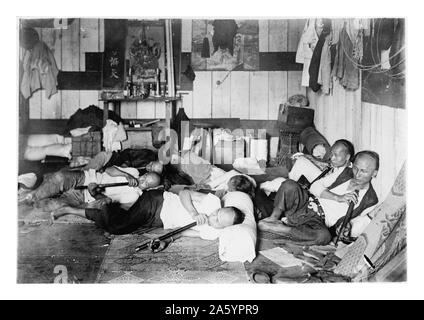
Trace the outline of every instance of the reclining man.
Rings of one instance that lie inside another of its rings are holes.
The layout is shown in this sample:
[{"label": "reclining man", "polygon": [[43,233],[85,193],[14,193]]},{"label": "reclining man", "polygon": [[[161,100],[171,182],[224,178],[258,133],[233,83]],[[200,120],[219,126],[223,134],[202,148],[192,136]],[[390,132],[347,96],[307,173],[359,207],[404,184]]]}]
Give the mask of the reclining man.
[{"label": "reclining man", "polygon": [[[300,182],[305,178],[309,184],[313,183],[325,170],[324,174],[332,172],[332,177],[352,177],[352,163],[351,161],[354,155],[354,148],[351,142],[341,139],[335,142],[331,148],[330,153],[330,166],[322,167],[321,169],[309,159],[303,156],[298,156],[297,159],[288,175],[289,179]],[[267,196],[263,190],[258,188],[255,199],[255,204],[260,212],[260,219],[261,219],[271,216],[275,206],[276,192],[272,192]],[[277,190],[278,186],[276,186],[274,190]],[[283,179],[275,179],[278,180],[285,180]]]},{"label": "reclining man", "polygon": [[[106,169],[104,173],[96,172],[94,170],[72,171],[64,169],[58,171],[46,177],[41,185],[36,189],[20,195],[19,202],[26,202],[35,203],[50,211],[54,210],[65,205],[77,206],[86,206],[101,205],[102,199],[106,196],[113,202],[118,202],[123,208],[128,208],[135,203],[144,190],[156,187],[160,184],[160,178],[158,174],[150,172],[140,176],[138,170],[134,168],[121,168],[113,166]],[[98,184],[120,183],[121,182],[129,182],[128,186],[109,187],[105,189],[104,195],[100,194],[98,188]],[[89,186],[84,190],[78,190],[74,188],[78,186]],[[58,195],[60,194],[59,198],[43,201],[42,200]]]},{"label": "reclining man", "polygon": [[165,190],[168,190],[172,185],[179,184],[191,185],[194,183],[192,178],[187,174],[186,174],[176,166],[170,163],[165,165],[160,161],[158,159],[157,153],[149,149],[125,149],[118,152],[113,152],[101,151],[82,168],[84,170],[93,169],[97,171],[103,171],[107,168],[113,166],[137,168],[140,174],[143,174],[149,172],[154,172],[161,176]]},{"label": "reclining man", "polygon": [[[355,157],[352,170],[352,175],[331,173],[313,184],[310,190],[313,196],[296,182],[290,179],[283,182],[280,187],[275,198],[274,209],[271,216],[259,222],[258,226],[259,230],[275,233],[294,241],[309,245],[327,245],[333,237],[328,229],[332,227],[336,230],[341,224],[351,201],[355,204],[352,218],[365,215],[373,209],[371,208],[379,202],[371,183],[372,178],[376,177],[379,167],[379,155],[372,151],[360,151]],[[284,222],[280,220],[285,214]]]},{"label": "reclining man", "polygon": [[57,210],[53,213],[53,218],[57,219],[65,215],[71,214],[80,216],[88,219],[94,221],[97,226],[112,234],[127,234],[133,232],[141,227],[162,227],[165,229],[170,229],[182,227],[196,221],[198,225],[190,230],[188,236],[199,236],[204,239],[213,240],[219,237],[220,229],[244,222],[245,214],[237,208],[230,206],[221,208],[221,200],[213,194],[204,194],[199,192],[187,190],[182,190],[177,194],[161,190],[150,190],[143,193],[130,209],[125,210],[112,203],[100,208],[84,208],[64,207]]}]

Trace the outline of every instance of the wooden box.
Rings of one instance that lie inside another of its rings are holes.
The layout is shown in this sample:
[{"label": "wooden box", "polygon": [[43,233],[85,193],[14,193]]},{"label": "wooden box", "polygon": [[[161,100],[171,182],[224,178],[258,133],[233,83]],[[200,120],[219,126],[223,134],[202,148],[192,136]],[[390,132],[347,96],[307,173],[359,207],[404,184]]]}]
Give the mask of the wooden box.
[{"label": "wooden box", "polygon": [[89,133],[76,137],[72,137],[72,157],[79,156],[93,157],[101,151],[102,139],[101,132],[89,132]]},{"label": "wooden box", "polygon": [[278,121],[281,123],[283,128],[287,129],[292,128],[296,131],[300,131],[308,127],[314,126],[314,110],[309,108],[297,107],[292,106],[285,104],[280,104],[278,117]]}]

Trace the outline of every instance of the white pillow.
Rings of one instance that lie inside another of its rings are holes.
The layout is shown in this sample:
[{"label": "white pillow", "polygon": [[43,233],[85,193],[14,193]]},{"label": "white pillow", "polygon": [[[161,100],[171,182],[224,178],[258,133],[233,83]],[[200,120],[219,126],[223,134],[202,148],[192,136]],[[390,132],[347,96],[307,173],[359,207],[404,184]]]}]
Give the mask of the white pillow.
[{"label": "white pillow", "polygon": [[219,256],[222,261],[236,261],[243,262],[247,261],[252,262],[256,255],[256,247],[257,233],[256,224],[254,216],[254,207],[251,198],[245,193],[238,191],[230,192],[225,195],[223,199],[223,206],[232,206],[237,208],[245,214],[245,219],[242,224],[235,225],[224,229],[222,231],[219,238]]},{"label": "white pillow", "polygon": [[33,161],[42,160],[48,155],[53,156],[65,157],[66,158],[71,159],[71,154],[72,144],[53,144],[48,146],[38,147],[27,147],[24,154],[24,159]]},{"label": "white pillow", "polygon": [[50,145],[55,144],[63,144],[64,142],[64,137],[60,135],[56,134],[32,134],[28,136],[27,145],[27,146],[34,147],[41,147]]}]

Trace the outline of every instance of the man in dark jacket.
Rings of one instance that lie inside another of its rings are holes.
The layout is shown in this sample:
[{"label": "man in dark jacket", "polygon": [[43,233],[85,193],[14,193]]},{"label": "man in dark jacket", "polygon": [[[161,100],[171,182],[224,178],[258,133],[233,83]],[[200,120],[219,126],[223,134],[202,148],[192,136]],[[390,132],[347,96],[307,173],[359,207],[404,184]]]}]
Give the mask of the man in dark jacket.
[{"label": "man in dark jacket", "polygon": [[367,214],[379,202],[371,183],[372,178],[376,177],[379,167],[379,155],[372,151],[361,151],[355,157],[351,174],[340,174],[336,177],[331,174],[315,182],[311,187],[312,196],[295,181],[288,179],[282,183],[276,195],[273,212],[271,216],[259,222],[258,226],[259,230],[275,233],[294,241],[310,245],[327,245],[331,240],[332,236],[328,228],[332,227],[336,229],[340,226],[347,211],[350,201],[355,204],[352,218]]}]

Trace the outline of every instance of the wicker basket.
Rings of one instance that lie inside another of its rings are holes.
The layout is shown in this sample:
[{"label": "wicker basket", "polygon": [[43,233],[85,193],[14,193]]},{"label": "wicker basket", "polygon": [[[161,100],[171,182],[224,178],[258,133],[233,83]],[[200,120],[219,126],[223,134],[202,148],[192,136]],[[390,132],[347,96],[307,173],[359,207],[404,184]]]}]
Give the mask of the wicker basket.
[{"label": "wicker basket", "polygon": [[76,137],[72,137],[72,156],[74,157],[78,156],[93,157],[101,151],[101,145],[102,141],[101,132],[89,132],[89,133]]}]

